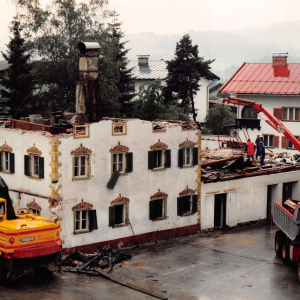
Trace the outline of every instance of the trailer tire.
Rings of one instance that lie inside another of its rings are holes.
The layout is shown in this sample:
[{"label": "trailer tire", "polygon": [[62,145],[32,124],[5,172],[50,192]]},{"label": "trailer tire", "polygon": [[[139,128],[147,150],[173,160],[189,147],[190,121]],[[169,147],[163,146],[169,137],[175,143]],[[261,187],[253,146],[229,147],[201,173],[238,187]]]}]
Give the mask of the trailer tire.
[{"label": "trailer tire", "polygon": [[281,232],[279,231],[277,231],[275,235],[275,251],[277,256],[281,258],[282,256],[282,249],[283,245],[282,241]]},{"label": "trailer tire", "polygon": [[282,244],[282,257],[285,264],[288,264],[290,261],[290,241],[288,237],[287,236],[285,240]]}]

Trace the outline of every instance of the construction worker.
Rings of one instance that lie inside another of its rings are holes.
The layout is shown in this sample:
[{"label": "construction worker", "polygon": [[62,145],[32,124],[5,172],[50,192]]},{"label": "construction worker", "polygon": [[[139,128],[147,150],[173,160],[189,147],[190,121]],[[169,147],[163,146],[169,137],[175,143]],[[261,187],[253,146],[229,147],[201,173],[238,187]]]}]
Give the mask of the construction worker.
[{"label": "construction worker", "polygon": [[263,143],[263,137],[261,134],[260,136],[256,138],[255,142],[256,146],[256,160],[258,158],[259,154],[259,144],[262,140]]},{"label": "construction worker", "polygon": [[261,166],[265,165],[264,161],[265,155],[265,149],[263,145],[263,144],[262,140],[259,144],[259,150],[260,162],[260,166]]},{"label": "construction worker", "polygon": [[254,153],[255,155],[254,143],[250,141],[252,140],[248,139],[247,144],[246,142],[245,152],[247,152],[247,157],[249,161],[251,157],[253,162],[254,160]]}]

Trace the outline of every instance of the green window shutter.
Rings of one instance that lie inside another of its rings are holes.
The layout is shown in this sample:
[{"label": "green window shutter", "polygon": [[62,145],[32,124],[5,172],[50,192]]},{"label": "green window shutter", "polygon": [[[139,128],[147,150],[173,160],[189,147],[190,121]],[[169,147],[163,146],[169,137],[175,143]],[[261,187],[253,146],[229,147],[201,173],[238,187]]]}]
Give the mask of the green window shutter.
[{"label": "green window shutter", "polygon": [[156,219],[155,210],[155,201],[149,201],[149,218],[150,220],[154,220]]},{"label": "green window shutter", "polygon": [[165,152],[165,166],[166,168],[170,168],[171,166],[171,149],[166,149]]},{"label": "green window shutter", "polygon": [[26,176],[30,176],[31,175],[30,172],[30,156],[28,155],[24,155],[24,173]]},{"label": "green window shutter", "polygon": [[2,169],[2,163],[3,153],[4,152],[0,151],[0,172]]},{"label": "green window shutter", "polygon": [[14,157],[15,159],[14,153],[13,153],[8,154],[10,155],[10,173],[14,173],[15,171],[15,161]]},{"label": "green window shutter", "polygon": [[115,208],[114,206],[110,206],[109,209],[109,225],[110,227],[114,227],[115,225]]},{"label": "green window shutter", "polygon": [[192,196],[192,213],[196,213],[197,211],[198,197],[198,195],[196,194]]},{"label": "green window shutter", "polygon": [[97,224],[97,217],[96,210],[88,210],[89,218],[89,229],[90,231],[95,230],[97,230],[98,229]]},{"label": "green window shutter", "polygon": [[112,174],[112,175],[108,183],[107,182],[107,187],[111,189],[115,189],[114,188],[120,176],[120,172],[116,171]]},{"label": "green window shutter", "polygon": [[128,152],[127,154],[126,152],[126,172],[129,173],[133,171],[133,154],[132,152]]},{"label": "green window shutter", "polygon": [[183,167],[183,152],[184,150],[183,149],[179,149],[178,152],[178,167]]},{"label": "green window shutter", "polygon": [[198,147],[194,147],[193,150],[193,165],[198,165]]},{"label": "green window shutter", "polygon": [[177,200],[177,214],[178,216],[182,216],[183,214],[183,201],[184,197],[178,197]]},{"label": "green window shutter", "polygon": [[39,178],[44,178],[44,157],[39,157]]},{"label": "green window shutter", "polygon": [[148,169],[153,169],[154,167],[154,151],[148,151]]}]

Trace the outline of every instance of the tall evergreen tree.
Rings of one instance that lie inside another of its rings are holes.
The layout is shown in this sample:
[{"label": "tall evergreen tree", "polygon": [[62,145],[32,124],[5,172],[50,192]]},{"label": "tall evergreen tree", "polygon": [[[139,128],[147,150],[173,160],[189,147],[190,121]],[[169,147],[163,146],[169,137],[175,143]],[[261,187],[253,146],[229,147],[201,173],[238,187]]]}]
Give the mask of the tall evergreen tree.
[{"label": "tall evergreen tree", "polygon": [[169,73],[166,81],[167,85],[165,94],[167,101],[170,101],[175,98],[175,99],[179,100],[179,106],[186,109],[187,112],[192,112],[194,121],[196,121],[196,114],[194,106],[194,97],[200,89],[200,85],[199,82],[201,78],[212,79],[213,75],[210,71],[210,64],[215,60],[204,60],[204,58],[199,56],[198,45],[192,45],[192,41],[189,35],[186,33],[178,43],[176,43],[175,58],[167,62],[167,68]]},{"label": "tall evergreen tree", "polygon": [[33,102],[33,93],[34,83],[31,70],[30,55],[27,51],[28,49],[24,39],[21,36],[22,27],[16,19],[12,22],[11,31],[13,35],[7,47],[7,53],[1,53],[10,66],[1,74],[0,81],[0,85],[2,85],[0,92],[1,99],[6,102],[10,109],[10,114],[12,118],[18,118],[24,115],[28,115],[29,112],[32,112]]}]

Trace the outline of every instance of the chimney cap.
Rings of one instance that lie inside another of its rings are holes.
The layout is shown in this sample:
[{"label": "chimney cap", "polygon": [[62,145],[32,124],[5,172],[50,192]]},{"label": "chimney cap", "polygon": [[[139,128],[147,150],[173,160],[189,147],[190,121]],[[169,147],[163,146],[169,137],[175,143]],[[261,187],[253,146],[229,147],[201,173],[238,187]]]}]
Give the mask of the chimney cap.
[{"label": "chimney cap", "polygon": [[97,42],[79,42],[78,47],[81,53],[84,54],[89,50],[96,50],[100,49],[100,44]]},{"label": "chimney cap", "polygon": [[275,57],[273,56],[280,57],[287,57],[288,56],[288,52],[272,52],[272,56]]}]

